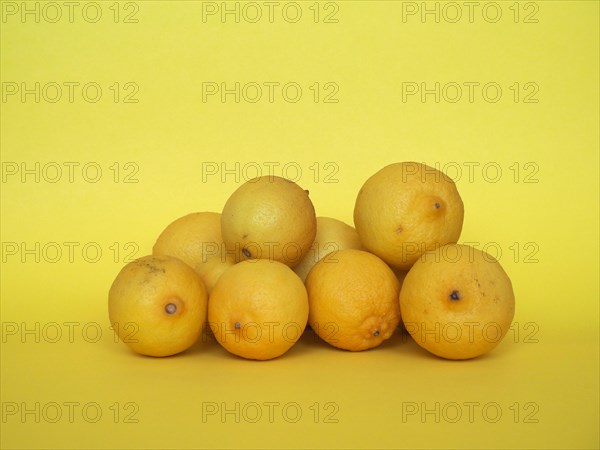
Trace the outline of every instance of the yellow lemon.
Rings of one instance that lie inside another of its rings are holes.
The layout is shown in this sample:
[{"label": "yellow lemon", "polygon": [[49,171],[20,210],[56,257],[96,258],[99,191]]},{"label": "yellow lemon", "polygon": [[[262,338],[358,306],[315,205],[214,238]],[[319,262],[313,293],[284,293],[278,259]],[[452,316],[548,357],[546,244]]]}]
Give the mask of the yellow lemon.
[{"label": "yellow lemon", "polygon": [[159,357],[172,355],[184,351],[196,342],[201,333],[207,314],[207,293],[203,283],[195,271],[179,259],[168,256],[153,256],[149,255],[138,259],[126,265],[118,274],[109,291],[109,316],[113,328],[124,343],[140,354]]},{"label": "yellow lemon", "polygon": [[308,251],[314,240],[316,232],[316,218],[313,205],[306,191],[290,180],[273,176],[264,176],[247,181],[234,192],[227,201],[224,207],[221,220],[223,238],[228,248],[235,250],[241,259],[268,259],[281,262],[291,267],[297,264]]},{"label": "yellow lemon", "polygon": [[243,261],[228,269],[221,277],[211,293],[208,309],[208,321],[215,338],[229,352],[248,359],[265,360],[280,356],[289,350],[301,336],[306,326],[308,315],[308,303],[306,290],[300,278],[287,266],[276,261],[262,259]]},{"label": "yellow lemon", "polygon": [[405,327],[419,345],[436,355],[450,359],[466,359],[476,357],[492,350],[506,334],[511,325],[515,308],[515,299],[510,279],[497,260],[488,254],[469,246],[450,244],[424,254],[413,266],[407,275],[400,294],[400,304]]},{"label": "yellow lemon", "polygon": [[355,229],[349,225],[337,219],[326,217],[317,217],[317,230],[315,239],[309,251],[299,263],[293,269],[304,282],[308,273],[317,262],[326,256],[345,249],[363,249],[359,238]]},{"label": "yellow lemon", "polygon": [[400,320],[400,311],[398,299],[400,285],[393,271],[379,258],[371,253],[354,249],[338,251],[332,258],[324,258],[315,265],[309,273],[306,280],[309,302],[309,325],[325,341],[336,347],[353,351],[364,350],[378,346],[392,335]]},{"label": "yellow lemon", "polygon": [[389,164],[369,178],[362,187],[357,197],[354,212],[354,222],[362,243],[365,247],[391,265],[401,269],[409,269],[422,253],[444,244],[457,242],[462,229],[464,212],[463,203],[453,181],[440,171],[425,165],[413,162]]},{"label": "yellow lemon", "polygon": [[158,238],[153,248],[153,255],[170,255],[180,259],[194,269],[199,274],[210,294],[217,280],[226,269],[235,263],[234,253],[227,253],[221,234],[221,214],[213,212],[195,212],[179,218],[167,226]]}]

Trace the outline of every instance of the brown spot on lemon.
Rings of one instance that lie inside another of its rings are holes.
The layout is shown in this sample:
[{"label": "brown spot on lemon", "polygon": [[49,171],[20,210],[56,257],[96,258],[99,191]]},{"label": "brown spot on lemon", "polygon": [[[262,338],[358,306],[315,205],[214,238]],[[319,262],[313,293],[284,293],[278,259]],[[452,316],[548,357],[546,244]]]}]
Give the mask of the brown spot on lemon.
[{"label": "brown spot on lemon", "polygon": [[[137,353],[159,357],[173,355],[187,349],[197,341],[202,330],[202,325],[206,320],[208,295],[202,280],[192,268],[178,258],[167,256],[156,256],[148,255],[135,262],[129,263],[119,272],[110,289],[108,298],[109,318],[118,336]],[[122,325],[129,323],[136,324],[136,332],[132,337],[130,329]],[[148,267],[152,268],[152,276],[148,276]],[[173,327],[173,320],[177,320],[177,326]],[[146,283],[140,283],[144,278]]]},{"label": "brown spot on lemon", "polygon": [[[514,316],[515,302],[514,294],[510,280],[498,261],[492,259],[481,251],[465,245],[449,244],[424,254],[412,267],[405,279],[399,296],[401,311],[404,322],[414,324],[408,331],[419,345],[435,355],[449,359],[466,359],[476,357],[492,350],[508,332]],[[491,323],[495,324],[500,334],[498,339],[488,339],[480,328]],[[451,338],[445,338],[444,333],[427,333],[427,331],[439,329],[443,330],[450,327],[459,329]],[[484,293],[477,287],[478,281],[481,276],[494,281]],[[448,259],[442,256],[449,254],[457,254],[457,258]],[[486,293],[494,298],[494,301],[486,301]],[[473,324],[479,324],[479,328],[472,329]]]},{"label": "brown spot on lemon", "polygon": [[[247,245],[245,236],[252,235],[253,244],[256,245],[255,258],[269,259],[281,262],[291,267],[295,266],[309,250],[314,240],[316,232],[316,217],[314,207],[306,191],[293,181],[275,176],[263,176],[244,183],[231,195],[224,206],[221,218],[221,229],[224,242],[230,250],[249,258],[242,246]],[[287,251],[290,247],[298,249],[297,253]],[[272,245],[275,241],[279,245]]]},{"label": "brown spot on lemon", "polygon": [[[243,261],[233,266],[224,273],[211,294],[208,307],[208,321],[218,342],[229,352],[247,359],[264,360],[275,358],[287,352],[301,336],[307,323],[308,313],[308,303],[306,290],[300,278],[287,266],[280,262],[263,259],[257,259],[250,261]],[[236,333],[231,334],[232,326]]]},{"label": "brown spot on lemon", "polygon": [[[388,165],[370,177],[364,184],[357,196],[354,211],[354,224],[365,248],[381,258],[392,267],[407,270],[415,263],[425,251],[450,243],[456,243],[462,230],[464,211],[463,203],[453,181],[440,171],[426,165],[413,162],[405,162]],[[410,233],[390,233],[389,230],[397,230],[400,220],[404,224],[410,224]]]}]

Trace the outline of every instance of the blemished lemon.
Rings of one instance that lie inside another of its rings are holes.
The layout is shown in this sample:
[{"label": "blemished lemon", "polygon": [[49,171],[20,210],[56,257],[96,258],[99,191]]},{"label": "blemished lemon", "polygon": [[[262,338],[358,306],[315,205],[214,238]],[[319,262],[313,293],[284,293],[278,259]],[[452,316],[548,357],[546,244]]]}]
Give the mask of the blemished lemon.
[{"label": "blemished lemon", "polygon": [[355,203],[354,216],[355,227],[365,248],[375,254],[394,267],[407,270],[424,252],[449,243],[456,243],[461,233],[464,213],[463,203],[453,180],[438,170],[417,162],[404,162],[388,165],[369,178],[360,189]]},{"label": "blemished lemon", "polygon": [[424,254],[413,266],[406,277],[400,295],[400,304],[405,327],[418,344],[433,354],[449,359],[464,359],[473,358],[488,352],[498,345],[507,332],[511,325],[515,309],[515,298],[510,279],[497,260],[488,254],[467,245],[450,244]]},{"label": "blemished lemon", "polygon": [[354,249],[348,249],[337,252],[334,258],[324,258],[315,265],[309,273],[306,280],[309,302],[309,323],[312,329],[324,340],[333,346],[347,350],[358,351],[376,347],[392,336],[400,321],[400,310],[398,299],[400,284],[393,271],[378,257],[368,252]]},{"label": "blemished lemon", "polygon": [[277,176],[262,176],[248,181],[239,187],[228,199],[223,209],[221,220],[221,228],[224,241],[228,248],[235,251],[241,260],[252,259],[268,259],[281,262],[291,267],[297,264],[308,251],[314,240],[316,233],[316,218],[314,208],[307,191],[291,181]]},{"label": "blemished lemon", "polygon": [[240,262],[229,269],[221,276],[210,296],[208,310],[208,319],[210,327],[217,341],[229,352],[247,359],[264,360],[275,358],[284,354],[295,344],[302,334],[306,326],[308,315],[308,302],[306,290],[300,278],[287,266],[277,261],[259,259]]},{"label": "blemished lemon", "polygon": [[299,263],[293,269],[304,282],[307,274],[317,262],[329,254],[334,255],[338,251],[346,249],[362,249],[362,245],[355,229],[351,226],[339,220],[328,217],[317,217],[317,230],[315,239],[309,251]]},{"label": "blemished lemon", "polygon": [[136,352],[145,355],[160,357],[174,355],[187,349],[196,342],[202,331],[207,315],[207,294],[205,286],[196,272],[181,260],[170,256],[154,256],[150,255],[138,259],[124,266],[115,279],[110,289],[108,301],[110,321],[114,330],[122,340]]},{"label": "blemished lemon", "polygon": [[221,214],[213,212],[195,212],[176,219],[163,230],[153,247],[153,255],[170,255],[178,258],[190,266],[199,274],[210,294],[217,280],[226,269],[235,263],[235,257],[233,253],[227,253],[221,234]]}]

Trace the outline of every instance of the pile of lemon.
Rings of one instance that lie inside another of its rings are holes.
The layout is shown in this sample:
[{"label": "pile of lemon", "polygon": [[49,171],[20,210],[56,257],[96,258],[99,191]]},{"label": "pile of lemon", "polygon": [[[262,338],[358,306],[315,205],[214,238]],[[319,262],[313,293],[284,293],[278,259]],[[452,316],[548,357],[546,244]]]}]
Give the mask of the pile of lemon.
[{"label": "pile of lemon", "polygon": [[[354,228],[334,218],[317,217],[308,192],[290,180],[270,175],[245,182],[230,196],[221,213],[195,212],[175,220],[159,235],[151,254],[126,265],[114,280],[109,293],[109,317],[121,339],[138,353],[159,357],[176,354],[190,348],[207,329],[227,351],[247,359],[266,360],[281,356],[297,342],[308,324],[321,339],[336,347],[354,352],[377,347],[402,325],[420,346],[439,356],[451,359],[467,359],[486,353],[496,346],[511,327],[515,301],[511,282],[497,260],[473,247],[456,244],[462,230],[464,207],[454,182],[442,172],[423,164],[406,162],[388,165],[369,178],[358,192],[354,212]],[[119,324],[135,323],[135,335]]]}]

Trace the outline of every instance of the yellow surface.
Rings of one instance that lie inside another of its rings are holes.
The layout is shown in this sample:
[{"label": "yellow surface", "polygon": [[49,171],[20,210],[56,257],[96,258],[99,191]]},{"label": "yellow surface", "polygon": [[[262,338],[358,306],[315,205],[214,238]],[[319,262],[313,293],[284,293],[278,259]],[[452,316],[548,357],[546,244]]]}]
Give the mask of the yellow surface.
[{"label": "yellow surface", "polygon": [[[472,13],[459,1],[463,18],[452,24],[458,10],[440,3],[440,20],[413,12],[422,2],[300,2],[302,18],[294,24],[295,5],[275,5],[271,24],[268,6],[261,3],[262,19],[252,24],[257,7],[240,4],[240,18],[208,14],[222,3],[141,1],[127,3],[99,2],[102,18],[91,24],[98,11],[84,1],[72,11],[60,1],[62,16],[55,24],[56,7],[40,4],[39,24],[33,14],[21,15],[22,2],[2,2],[1,35],[2,264],[1,289],[2,342],[1,353],[1,448],[268,448],[272,447],[485,448],[598,448],[598,203],[598,1],[498,2],[502,17],[494,24],[495,6],[479,1]],[[307,336],[282,358],[264,363],[236,359],[211,340],[174,359],[140,358],[115,341],[108,324],[107,291],[125,260],[149,253],[158,234],[171,220],[193,211],[220,210],[231,192],[260,169],[293,178],[310,193],[318,214],[351,222],[356,193],[367,178],[388,163],[410,159],[439,167],[455,179],[466,207],[462,239],[497,255],[512,280],[516,296],[515,325],[503,343],[485,358],[462,362],[437,360],[400,335],[373,351],[355,354],[337,350]],[[229,93],[223,104],[214,89],[233,89],[240,82],[240,103]],[[417,89],[432,89],[438,81],[441,96],[412,94]],[[40,82],[40,102],[32,92],[23,98],[17,90],[34,88]],[[254,103],[257,85],[262,87],[262,99]],[[454,103],[457,85],[462,88],[462,99]],[[99,85],[103,97],[91,104]],[[292,104],[299,85],[303,96]],[[492,103],[498,85],[502,98]]]}]

